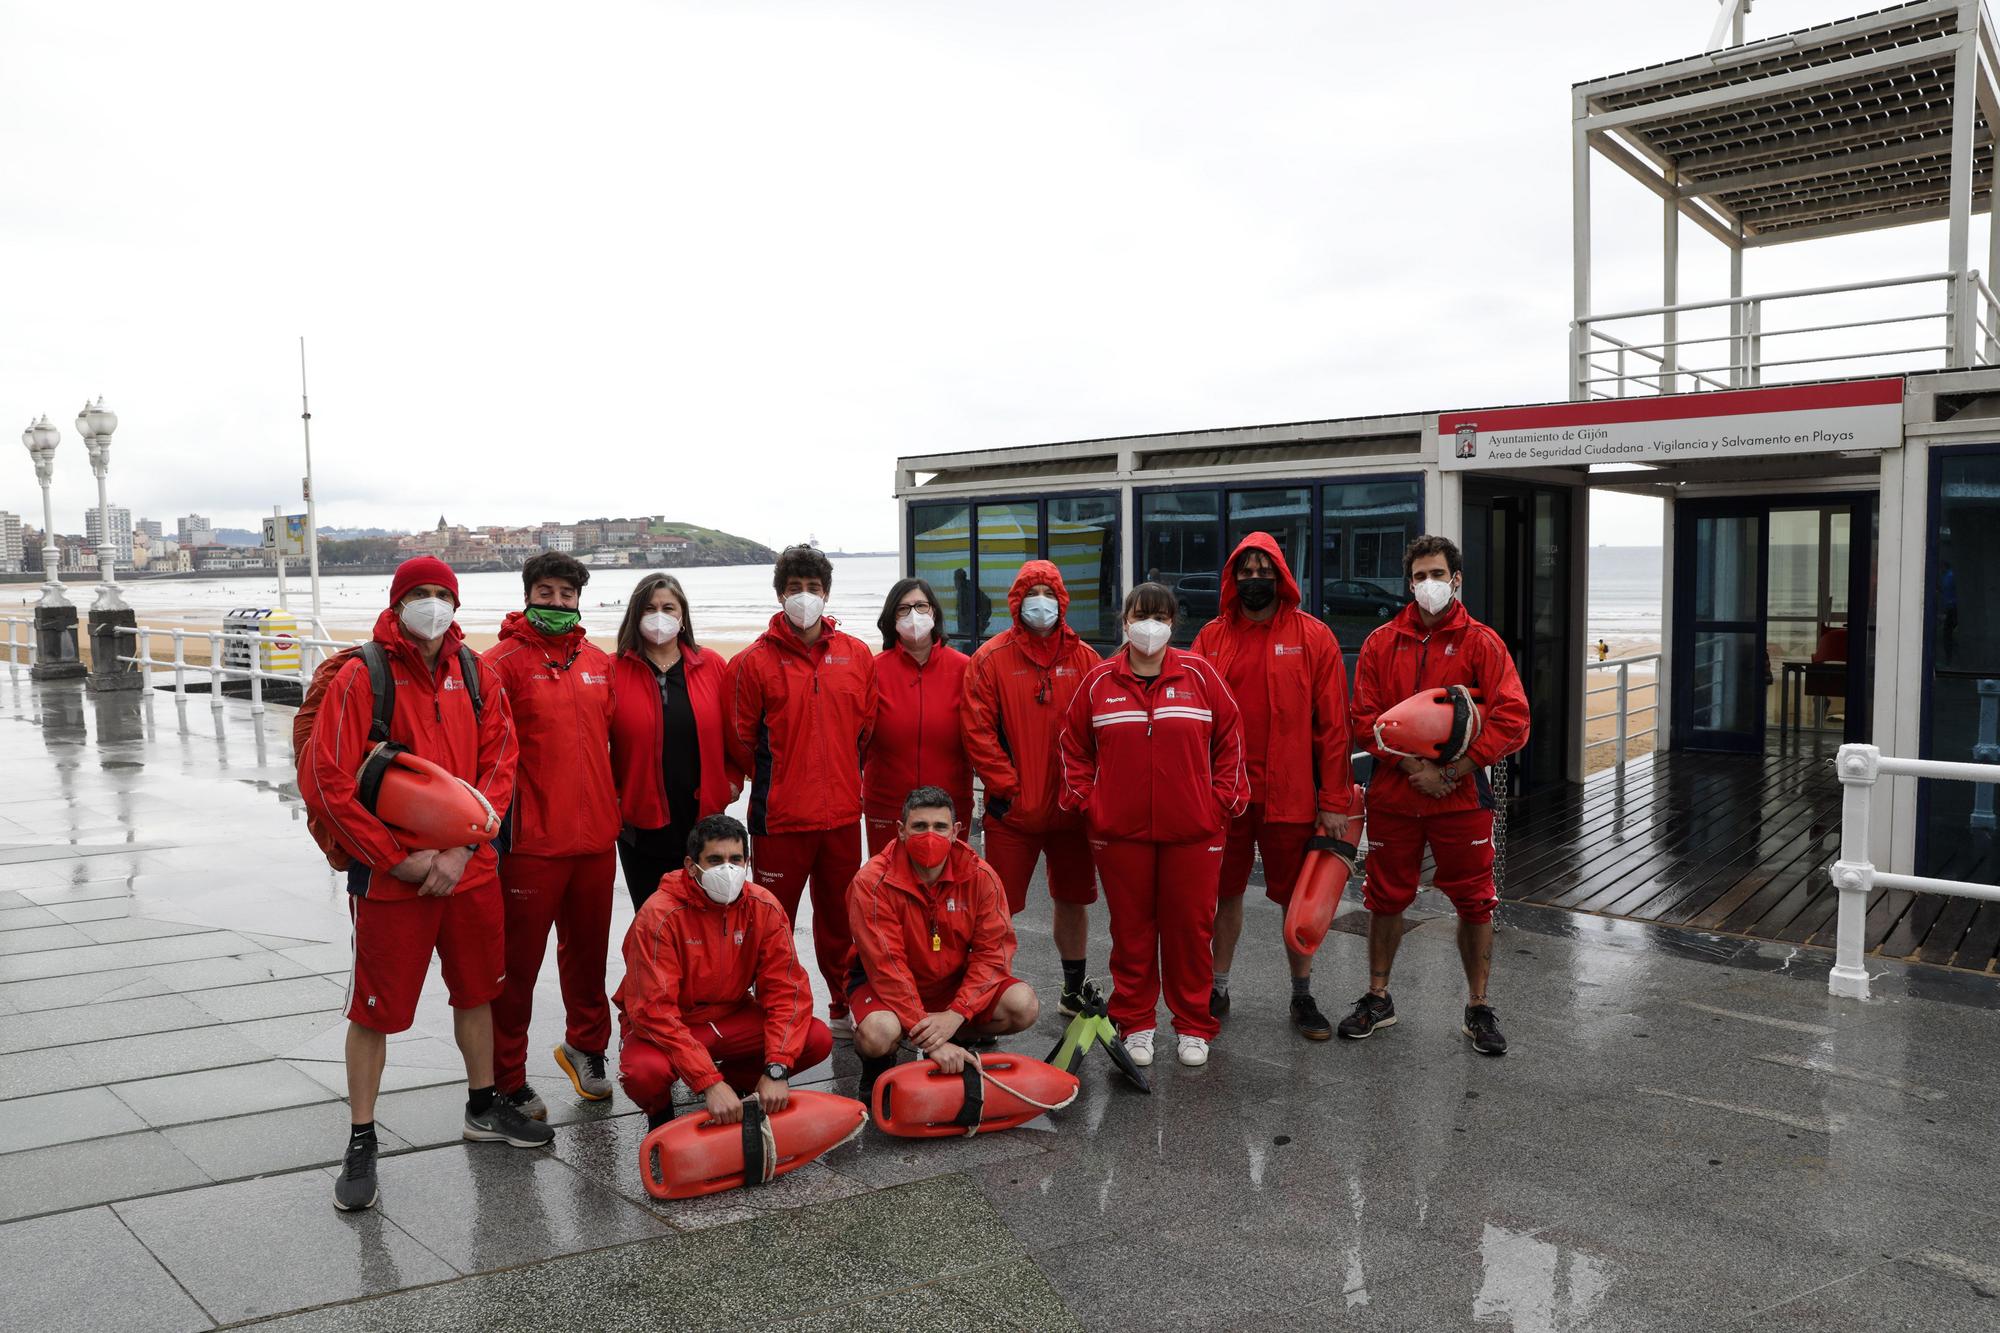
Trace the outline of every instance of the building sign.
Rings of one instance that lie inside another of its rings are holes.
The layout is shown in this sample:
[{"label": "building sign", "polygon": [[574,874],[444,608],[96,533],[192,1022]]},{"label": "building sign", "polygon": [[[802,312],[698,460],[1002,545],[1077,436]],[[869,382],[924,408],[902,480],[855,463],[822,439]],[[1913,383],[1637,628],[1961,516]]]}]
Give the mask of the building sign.
[{"label": "building sign", "polygon": [[306,554],[306,515],[300,514],[263,518],[263,548],[285,558],[303,558]]},{"label": "building sign", "polygon": [[1882,379],[1445,413],[1439,417],[1438,465],[1447,470],[1567,467],[1597,463],[1661,463],[1894,448],[1902,444],[1903,379]]}]

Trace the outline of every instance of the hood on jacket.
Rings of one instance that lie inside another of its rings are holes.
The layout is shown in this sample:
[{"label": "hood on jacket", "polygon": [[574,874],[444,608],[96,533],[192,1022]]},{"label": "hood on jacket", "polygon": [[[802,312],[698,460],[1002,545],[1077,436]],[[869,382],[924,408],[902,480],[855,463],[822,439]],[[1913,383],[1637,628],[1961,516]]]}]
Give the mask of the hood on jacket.
[{"label": "hood on jacket", "polygon": [[1272,535],[1262,531],[1254,531],[1245,536],[1231,554],[1223,567],[1219,580],[1219,610],[1224,617],[1233,617],[1240,614],[1235,576],[1236,563],[1248,551],[1261,551],[1271,559],[1275,568],[1277,583],[1277,610],[1297,609],[1302,599],[1297,582],[1285,559],[1281,546]]},{"label": "hood on jacket", "polygon": [[766,630],[759,638],[771,641],[774,647],[803,656],[808,656],[826,640],[828,634],[839,629],[838,621],[830,614],[822,614],[821,620],[822,632],[812,647],[808,647],[784,611],[780,610],[772,618]]},{"label": "hood on jacket", "polygon": [[1065,626],[1070,599],[1059,568],[1054,562],[1035,558],[1023,564],[1009,592],[1008,601],[1011,618],[1018,623],[1025,597],[1034,585],[1046,583],[1052,587]]},{"label": "hood on jacket", "polygon": [[537,629],[528,619],[524,610],[510,611],[504,618],[497,638],[502,642],[512,639],[522,639],[543,644],[573,648],[586,637],[587,631],[581,620],[564,634],[552,637]]},{"label": "hood on jacket", "polygon": [[[909,859],[903,840],[898,836],[890,850],[887,871],[880,884],[904,896],[926,901],[931,891],[918,876],[916,867]],[[947,858],[946,867],[953,882],[968,882],[976,872],[979,859],[978,853],[960,837],[953,840]]]},{"label": "hood on jacket", "polygon": [[1396,615],[1383,623],[1384,627],[1414,639],[1421,639],[1430,634],[1462,629],[1471,619],[1461,597],[1454,597],[1436,626],[1426,629],[1423,624],[1420,607],[1413,601],[1404,605]]},{"label": "hood on jacket", "polygon": [[[401,654],[416,673],[421,673],[424,667],[422,656],[415,643],[406,633],[396,609],[391,607],[380,613],[373,629],[372,638],[388,647],[392,654]],[[443,662],[455,656],[460,645],[464,643],[464,634],[455,620],[447,628],[440,648],[439,661]]]}]

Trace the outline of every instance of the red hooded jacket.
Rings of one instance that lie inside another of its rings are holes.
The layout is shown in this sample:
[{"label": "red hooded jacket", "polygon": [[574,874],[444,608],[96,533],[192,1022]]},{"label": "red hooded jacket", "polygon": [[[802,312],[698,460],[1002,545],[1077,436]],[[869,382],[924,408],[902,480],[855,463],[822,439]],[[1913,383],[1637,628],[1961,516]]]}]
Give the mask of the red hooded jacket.
[{"label": "red hooded jacket", "polygon": [[[677,822],[667,804],[663,771],[664,714],[658,681],[648,661],[637,650],[621,653],[612,664],[614,703],[610,735],[611,759],[623,822],[638,829],[660,829]],[[724,811],[731,802],[730,787],[741,782],[742,771],[726,757],[726,664],[718,652],[682,646],[683,674],[696,726],[700,776],[695,819]]]},{"label": "red hooded jacket", "polygon": [[766,1061],[795,1067],[803,1052],[812,1013],[811,985],[795,954],[791,921],[773,895],[753,883],[746,883],[739,899],[726,907],[716,903],[681,869],[668,874],[637,914],[623,942],[625,974],[613,997],[627,1030],[667,1052],[676,1073],[698,1094],[722,1079],[714,1060],[688,1027],[736,1009],[752,998],[763,1009]]},{"label": "red hooded jacket", "polygon": [[863,772],[866,814],[873,819],[900,818],[904,798],[917,786],[936,785],[952,796],[957,817],[968,825],[971,818],[971,771],[964,748],[960,723],[964,681],[970,658],[946,644],[936,642],[922,665],[900,645],[879,653],[874,660],[880,702]]},{"label": "red hooded jacket", "polygon": [[514,719],[519,758],[512,808],[507,811],[507,851],[546,857],[584,856],[609,850],[618,835],[619,821],[608,748],[612,695],[609,657],[588,641],[582,624],[555,638],[542,634],[517,610],[504,619],[498,643],[481,658],[504,682]]},{"label": "red hooded jacket", "polygon": [[[1254,781],[1250,801],[1263,801],[1266,821],[1311,824],[1320,810],[1349,816],[1353,786],[1345,663],[1336,637],[1320,620],[1300,610],[1301,592],[1276,540],[1265,532],[1252,532],[1233,551],[1220,578],[1220,614],[1197,633],[1191,650],[1220,669],[1244,715],[1261,709],[1267,741],[1264,755],[1246,757],[1246,766],[1261,766],[1261,782]],[[1240,612],[1234,570],[1239,557],[1252,550],[1267,554],[1276,568],[1277,604],[1271,619],[1258,625]],[[1245,659],[1252,646],[1265,657],[1261,665]],[[1261,698],[1246,694],[1246,683],[1262,684]]]},{"label": "red hooded jacket", "polygon": [[729,663],[727,746],[731,760],[753,778],[748,824],[751,834],[812,832],[854,824],[861,816],[861,768],[878,704],[873,654],[861,640],[840,631],[832,617],[825,617],[820,635],[809,649],[782,612],[774,615],[766,632]]},{"label": "red hooded jacket", "polygon": [[[514,791],[517,759],[512,713],[504,683],[488,664],[480,664],[482,710],[475,713],[462,676],[459,649],[464,637],[455,623],[446,631],[435,668],[427,667],[392,608],[379,615],[372,637],[387,648],[395,688],[390,738],[477,787],[496,811],[508,809]],[[395,879],[388,873],[410,855],[358,798],[358,774],[369,751],[374,702],[366,664],[358,654],[341,668],[328,689],[309,742],[309,754],[299,766],[302,799],[318,814],[352,858],[370,871],[364,895],[385,900],[414,898],[418,886]],[[497,874],[497,856],[491,844],[482,844],[454,890],[461,893],[482,884]]]},{"label": "red hooded jacket", "polygon": [[908,1031],[930,1013],[950,1008],[969,1021],[991,1005],[1001,984],[1009,977],[1016,946],[1007,897],[996,872],[963,841],[954,841],[937,884],[925,887],[909,862],[900,838],[862,866],[848,888],[847,903],[858,968]]},{"label": "red hooded jacket", "polygon": [[1161,673],[1149,689],[1131,670],[1126,649],[1091,670],[1071,702],[1061,740],[1065,782],[1063,807],[1084,812],[1093,837],[1183,844],[1214,837],[1248,805],[1238,708],[1219,671],[1203,658],[1170,647],[1165,650]]},{"label": "red hooded jacket", "polygon": [[[1470,616],[1460,600],[1454,599],[1436,628],[1425,630],[1414,602],[1370,634],[1360,650],[1352,708],[1353,743],[1380,758],[1367,791],[1368,810],[1410,815],[1440,814],[1493,805],[1484,768],[1525,745],[1529,732],[1529,706],[1510,654],[1498,633]],[[1464,758],[1474,766],[1446,796],[1434,799],[1417,792],[1399,767],[1400,757],[1379,749],[1372,733],[1377,716],[1421,690],[1457,684],[1481,690],[1482,731]]]},{"label": "red hooded jacket", "polygon": [[[1085,674],[1102,659],[1066,622],[1069,597],[1058,566],[1044,559],[1025,562],[1011,587],[1008,601],[1014,624],[973,653],[965,678],[962,717],[964,749],[985,788],[986,817],[1030,833],[1077,827],[1079,816],[1060,807],[1061,763],[1059,741],[1068,707]],[[1040,638],[1020,622],[1021,606],[1030,588],[1042,582],[1051,585],[1063,618],[1051,636]]]}]

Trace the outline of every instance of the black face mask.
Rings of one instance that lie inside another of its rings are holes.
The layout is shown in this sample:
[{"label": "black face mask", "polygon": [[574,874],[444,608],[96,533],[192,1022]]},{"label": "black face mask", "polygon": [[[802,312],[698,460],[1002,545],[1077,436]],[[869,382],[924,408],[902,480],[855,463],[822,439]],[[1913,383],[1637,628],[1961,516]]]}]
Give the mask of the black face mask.
[{"label": "black face mask", "polygon": [[1239,599],[1244,607],[1253,612],[1265,610],[1274,604],[1277,596],[1277,583],[1275,577],[1253,577],[1236,579],[1236,588]]}]

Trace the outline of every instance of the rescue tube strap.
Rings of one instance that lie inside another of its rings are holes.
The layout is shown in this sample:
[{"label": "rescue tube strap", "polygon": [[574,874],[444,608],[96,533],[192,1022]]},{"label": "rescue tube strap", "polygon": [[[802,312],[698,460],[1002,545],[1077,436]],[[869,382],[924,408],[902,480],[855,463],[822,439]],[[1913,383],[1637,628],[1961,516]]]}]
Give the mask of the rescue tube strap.
[{"label": "rescue tube strap", "polygon": [[958,1114],[954,1119],[955,1124],[965,1127],[968,1136],[976,1135],[983,1118],[985,1096],[984,1092],[983,1071],[977,1053],[968,1053],[970,1057],[960,1071],[965,1087],[964,1099]]},{"label": "rescue tube strap", "polygon": [[374,812],[383,778],[398,754],[407,752],[407,747],[395,742],[385,740],[375,745],[366,756],[357,776],[357,797],[364,809]]},{"label": "rescue tube strap", "polygon": [[760,1101],[753,1095],[743,1099],[742,1131],[743,1169],[744,1185],[749,1186],[764,1185],[772,1179],[777,1157],[774,1135]]}]

